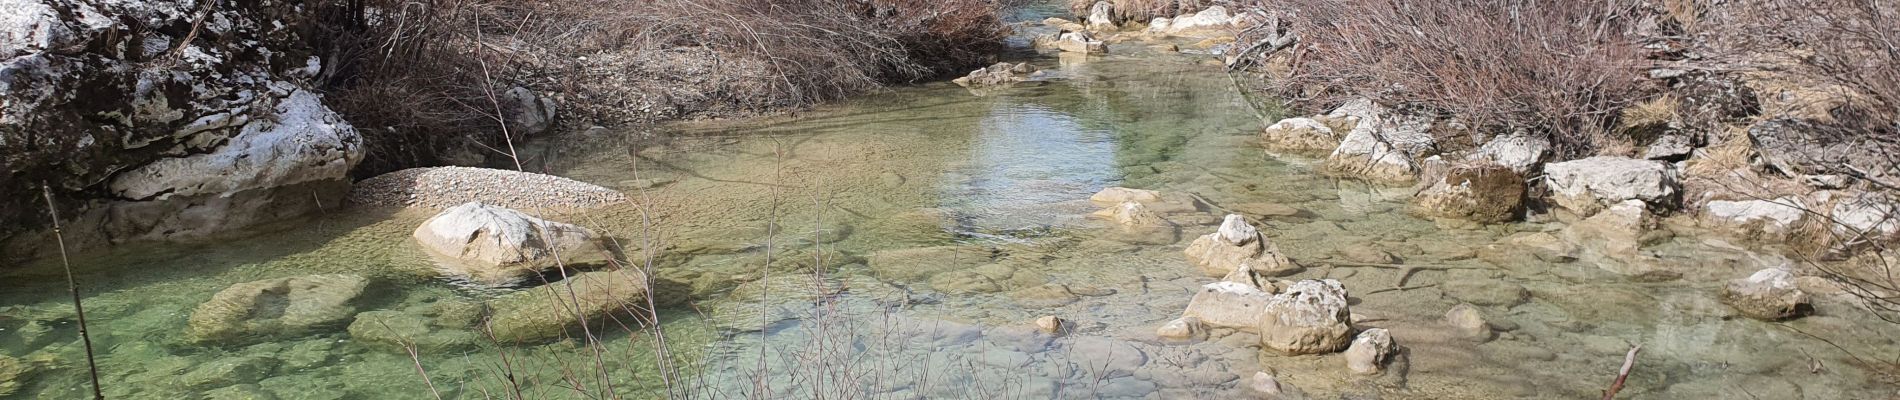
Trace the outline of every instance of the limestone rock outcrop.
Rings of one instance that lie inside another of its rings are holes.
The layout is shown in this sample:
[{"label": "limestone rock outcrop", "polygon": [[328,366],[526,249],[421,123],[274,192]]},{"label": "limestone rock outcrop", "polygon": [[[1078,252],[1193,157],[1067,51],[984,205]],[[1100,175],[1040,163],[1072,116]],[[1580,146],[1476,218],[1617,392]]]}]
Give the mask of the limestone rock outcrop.
[{"label": "limestone rock outcrop", "polygon": [[[50,186],[66,208],[64,215],[85,229],[67,229],[65,239],[85,245],[150,240],[193,240],[262,223],[283,220],[336,204],[348,187],[348,172],[366,154],[361,135],[327,106],[309,83],[325,67],[304,36],[316,21],[296,3],[102,2],[67,0],[7,0],[0,7],[0,95],[0,183],[0,191],[17,194],[39,193],[42,182]],[[0,241],[29,242],[43,230],[43,208],[34,195],[0,198]]]},{"label": "limestone rock outcrop", "polygon": [[1333,111],[1329,116],[1346,120],[1352,127],[1343,135],[1339,145],[1327,158],[1321,166],[1322,172],[1334,175],[1388,182],[1410,182],[1416,180],[1420,169],[1417,160],[1432,150],[1434,140],[1429,132],[1431,121],[1422,117],[1399,115],[1368,99],[1360,99],[1348,103]]},{"label": "limestone rock outcrop", "polygon": [[1629,200],[1637,200],[1666,209],[1673,206],[1681,191],[1677,172],[1671,164],[1659,161],[1600,156],[1546,165],[1544,169],[1553,200],[1560,206],[1580,216],[1586,217],[1611,206]]}]

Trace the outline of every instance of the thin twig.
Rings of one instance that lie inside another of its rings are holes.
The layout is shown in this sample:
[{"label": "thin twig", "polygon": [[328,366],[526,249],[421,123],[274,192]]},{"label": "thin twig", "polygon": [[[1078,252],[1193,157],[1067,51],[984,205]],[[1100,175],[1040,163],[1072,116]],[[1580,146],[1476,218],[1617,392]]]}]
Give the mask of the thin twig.
[{"label": "thin twig", "polygon": [[50,185],[42,182],[44,198],[53,223],[53,231],[57,242],[62,264],[78,322],[78,329],[84,345],[91,383],[95,399],[103,400],[104,398],[100,383],[94,348],[90,339],[88,325],[82,304],[81,296],[74,277],[63,239],[63,230],[57,210]]}]

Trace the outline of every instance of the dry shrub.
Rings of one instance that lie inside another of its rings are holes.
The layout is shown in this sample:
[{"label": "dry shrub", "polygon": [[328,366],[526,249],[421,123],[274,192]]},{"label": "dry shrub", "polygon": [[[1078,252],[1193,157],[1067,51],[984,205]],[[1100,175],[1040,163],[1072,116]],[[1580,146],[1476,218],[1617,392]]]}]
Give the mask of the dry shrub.
[{"label": "dry shrub", "polygon": [[1900,120],[1900,9],[1881,0],[1757,0],[1747,3],[1746,23],[1733,26],[1730,35],[1752,38],[1741,51],[1760,53],[1781,53],[1791,55],[1797,65],[1784,73],[1810,78],[1812,89],[1828,93],[1807,93],[1803,98],[1826,98],[1829,116],[1841,123],[1871,133],[1892,133],[1895,122]]},{"label": "dry shrub", "polygon": [[1520,129],[1549,134],[1565,157],[1592,153],[1605,143],[1622,140],[1613,135],[1620,109],[1649,97],[1653,90],[1643,84],[1645,59],[1633,25],[1646,10],[1631,1],[1593,2],[1554,2],[1515,0],[1455,0],[1433,1],[1383,0],[1285,0],[1256,5],[1288,17],[1304,43],[1295,52],[1292,75],[1272,83],[1272,89],[1302,108],[1321,111],[1361,95],[1389,105],[1457,116],[1486,132],[1508,132]]},{"label": "dry shrub", "polygon": [[664,0],[648,1],[584,0],[549,2],[518,0],[340,0],[315,7],[327,23],[317,26],[328,65],[321,84],[330,91],[333,105],[369,136],[370,158],[359,173],[375,173],[400,167],[441,163],[442,152],[468,141],[497,148],[503,123],[493,97],[513,86],[524,86],[561,99],[563,114],[606,123],[632,123],[691,117],[702,112],[725,115],[807,105],[894,83],[906,83],[958,73],[991,60],[1008,32],[997,13],[1006,3],[983,0]]}]

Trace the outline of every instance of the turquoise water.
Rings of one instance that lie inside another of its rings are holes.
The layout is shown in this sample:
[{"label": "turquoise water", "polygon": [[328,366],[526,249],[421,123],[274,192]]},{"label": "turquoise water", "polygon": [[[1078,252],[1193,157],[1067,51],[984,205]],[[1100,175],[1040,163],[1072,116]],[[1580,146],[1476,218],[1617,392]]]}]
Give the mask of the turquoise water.
[{"label": "turquoise water", "polygon": [[[1126,42],[1105,57],[1029,59],[1056,79],[979,92],[941,83],[902,88],[792,116],[563,137],[523,146],[543,170],[629,192],[634,203],[578,214],[549,216],[602,231],[635,250],[651,250],[664,348],[649,328],[625,317],[597,332],[599,338],[504,346],[481,340],[416,353],[356,336],[341,323],[298,333],[199,344],[184,337],[190,313],[218,291],[240,282],[314,274],[357,274],[373,281],[352,308],[429,321],[508,291],[466,289],[439,278],[408,236],[429,211],[347,208],[293,223],[285,230],[220,244],[129,246],[76,258],[106,394],[113,398],[388,399],[442,398],[785,398],[1228,398],[1249,396],[1247,377],[1266,369],[1315,398],[1585,398],[1601,396],[1632,343],[1645,346],[1623,398],[1860,399],[1894,395],[1891,373],[1868,361],[1900,358],[1899,327],[1871,318],[1842,297],[1816,296],[1816,315],[1780,324],[1739,318],[1718,300],[1721,282],[1782,261],[1776,250],[1688,232],[1646,250],[1681,279],[1643,281],[1608,272],[1621,261],[1588,254],[1560,263],[1497,250],[1515,234],[1559,231],[1563,225],[1544,221],[1461,231],[1404,214],[1410,190],[1323,179],[1312,171],[1317,160],[1269,155],[1256,142],[1261,119],[1205,55],[1150,53],[1143,42]],[[1285,357],[1260,353],[1250,333],[1218,331],[1208,340],[1181,344],[1154,339],[1154,329],[1177,316],[1205,279],[1186,263],[1181,250],[1193,237],[1213,231],[1221,210],[1184,216],[1178,242],[1134,243],[1084,215],[1099,209],[1085,199],[1111,185],[1194,194],[1223,209],[1294,208],[1298,213],[1262,217],[1262,230],[1305,269],[1296,278],[1339,278],[1351,293],[1360,327],[1387,327],[1404,350],[1385,375],[1350,376],[1339,354]],[[83,354],[58,270],[44,264],[0,275],[0,352],[27,371],[7,398],[85,398]],[[1476,303],[1501,333],[1486,342],[1458,338],[1439,320],[1458,303]],[[1400,272],[1341,261],[1368,248],[1390,253],[1401,263],[1448,268],[1417,271],[1396,291]],[[1057,338],[1035,333],[1032,321],[1046,314],[1072,321],[1075,330]],[[450,335],[466,327],[436,327],[429,335]]]}]

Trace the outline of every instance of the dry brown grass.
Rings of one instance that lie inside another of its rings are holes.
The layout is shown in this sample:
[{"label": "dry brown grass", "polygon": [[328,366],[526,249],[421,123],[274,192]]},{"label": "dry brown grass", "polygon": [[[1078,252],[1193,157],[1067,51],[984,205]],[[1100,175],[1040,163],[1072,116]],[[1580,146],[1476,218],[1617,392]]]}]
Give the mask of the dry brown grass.
[{"label": "dry brown grass", "polygon": [[1550,135],[1564,157],[1595,153],[1611,139],[1622,108],[1653,96],[1654,88],[1645,86],[1642,74],[1647,64],[1634,31],[1639,7],[1635,2],[1535,2],[1516,0],[1458,0],[1423,2],[1396,0],[1293,0],[1255,2],[1254,6],[1292,17],[1293,28],[1302,36],[1292,74],[1269,85],[1301,108],[1320,111],[1361,95],[1393,106],[1459,116],[1483,132],[1509,132],[1521,129]]},{"label": "dry brown grass", "polygon": [[329,91],[335,107],[367,134],[370,154],[361,173],[374,173],[399,167],[440,163],[441,151],[467,140],[494,145],[501,121],[488,97],[517,84],[563,99],[563,110],[602,123],[624,123],[690,117],[699,112],[743,113],[802,106],[897,83],[913,82],[961,72],[989,61],[1008,32],[996,12],[1009,3],[980,0],[670,0],[648,1],[582,0],[551,2],[512,0],[444,0],[440,1],[366,0],[378,18],[363,18],[362,2],[324,3],[312,8],[329,22],[318,26],[319,48],[330,56],[321,84]]}]

